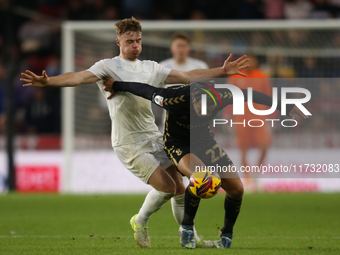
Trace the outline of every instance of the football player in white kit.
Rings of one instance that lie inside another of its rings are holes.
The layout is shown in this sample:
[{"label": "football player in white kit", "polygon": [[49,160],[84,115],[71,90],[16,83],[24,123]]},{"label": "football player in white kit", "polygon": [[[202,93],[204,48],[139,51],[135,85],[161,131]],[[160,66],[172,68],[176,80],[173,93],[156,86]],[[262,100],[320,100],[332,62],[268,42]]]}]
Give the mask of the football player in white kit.
[{"label": "football player in white kit", "polygon": [[170,50],[173,57],[160,62],[159,64],[167,68],[186,72],[191,70],[198,69],[209,69],[208,65],[204,61],[197,59],[189,57],[190,53],[190,37],[185,33],[179,32],[172,35],[171,41],[171,46]]},{"label": "football player in white kit", "polygon": [[[148,193],[142,206],[137,214],[131,218],[130,222],[135,234],[136,243],[142,247],[151,247],[146,225],[151,215],[162,207],[164,203],[171,199],[173,213],[176,220],[180,226],[184,214],[184,195],[185,189],[180,175],[167,157],[162,142],[162,137],[154,121],[154,117],[151,110],[151,103],[147,100],[128,93],[116,93],[118,94],[107,102],[112,123],[112,145],[118,157],[124,166],[143,181],[154,188]],[[117,38],[116,42],[120,49],[120,55],[114,58],[101,60],[87,70],[76,72],[71,72],[52,77],[48,76],[44,69],[41,77],[28,70],[22,75],[21,81],[25,82],[24,87],[28,86],[41,87],[50,86],[59,87],[76,86],[82,84],[96,83],[105,97],[109,96],[110,92],[104,91],[103,78],[108,77],[121,81],[141,82],[156,86],[164,84],[183,83],[190,83],[190,78],[214,78],[237,74],[244,75],[240,70],[248,67],[246,55],[231,63],[231,54],[222,67],[205,70],[195,70],[188,72],[183,72],[162,67],[158,63],[151,61],[139,61],[138,57],[142,49],[142,31],[140,23],[135,18],[129,18],[116,23]]]},{"label": "football player in white kit", "polygon": [[[190,45],[191,41],[189,35],[183,32],[177,32],[172,35],[171,40],[171,45],[170,49],[172,56],[172,58],[167,59],[160,62],[159,64],[164,67],[185,72],[190,71],[196,69],[208,69],[209,67],[206,62],[201,60],[190,57]],[[159,124],[159,128],[161,132],[164,130],[164,125],[166,118],[166,111],[159,107],[154,107],[153,110],[157,112],[154,113],[161,114],[162,120]],[[175,84],[170,84],[173,85]]]}]

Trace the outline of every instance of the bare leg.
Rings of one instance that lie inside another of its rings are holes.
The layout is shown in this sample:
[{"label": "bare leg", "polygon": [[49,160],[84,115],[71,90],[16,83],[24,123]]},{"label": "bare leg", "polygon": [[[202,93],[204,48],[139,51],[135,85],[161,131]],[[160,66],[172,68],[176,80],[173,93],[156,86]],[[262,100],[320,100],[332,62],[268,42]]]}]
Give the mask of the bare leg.
[{"label": "bare leg", "polygon": [[174,181],[168,173],[159,166],[158,166],[151,176],[148,183],[154,188],[147,195],[142,206],[139,211],[138,215],[136,217],[136,221],[137,225],[144,226],[146,225],[149,219],[152,214],[160,209],[164,204],[166,202],[171,199],[176,191],[176,187]]},{"label": "bare leg", "polygon": [[174,166],[172,166],[166,169],[166,170],[175,182],[176,186],[176,191],[175,195],[171,198],[171,205],[173,214],[176,221],[179,225],[181,224],[183,219],[184,213],[185,201],[184,203],[185,195],[185,188],[183,183],[183,179],[182,175],[178,172]]}]

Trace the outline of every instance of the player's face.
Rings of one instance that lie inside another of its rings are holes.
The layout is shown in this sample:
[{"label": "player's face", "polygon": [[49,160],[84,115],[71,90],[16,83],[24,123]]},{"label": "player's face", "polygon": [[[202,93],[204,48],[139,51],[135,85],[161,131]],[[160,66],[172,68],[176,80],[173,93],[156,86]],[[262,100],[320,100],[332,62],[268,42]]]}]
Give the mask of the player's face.
[{"label": "player's face", "polygon": [[117,41],[116,39],[117,44],[120,48],[120,57],[127,60],[134,61],[137,59],[142,50],[142,36],[141,32],[132,32],[130,31],[118,37]]},{"label": "player's face", "polygon": [[189,56],[190,50],[190,46],[188,42],[186,40],[178,38],[173,41],[171,47],[171,52],[176,61],[180,61],[187,60],[185,59]]},{"label": "player's face", "polygon": [[207,106],[207,113],[206,115],[202,115],[202,105],[201,100],[199,100],[192,103],[193,107],[198,117],[204,118],[205,117],[209,117],[212,113],[216,106],[215,105]]}]

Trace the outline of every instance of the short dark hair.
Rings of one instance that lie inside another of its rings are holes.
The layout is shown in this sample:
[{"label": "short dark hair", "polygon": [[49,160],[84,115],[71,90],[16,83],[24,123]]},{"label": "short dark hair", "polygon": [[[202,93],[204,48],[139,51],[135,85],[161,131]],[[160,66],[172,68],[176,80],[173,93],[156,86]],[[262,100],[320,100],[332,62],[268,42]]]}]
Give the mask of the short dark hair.
[{"label": "short dark hair", "polygon": [[183,32],[176,32],[178,33],[174,33],[171,38],[171,42],[172,42],[177,39],[181,39],[185,40],[189,45],[191,42],[190,38],[188,34]]},{"label": "short dark hair", "polygon": [[142,28],[138,20],[133,17],[131,18],[123,19],[115,24],[116,28],[116,32],[119,37],[127,32],[142,32]]}]

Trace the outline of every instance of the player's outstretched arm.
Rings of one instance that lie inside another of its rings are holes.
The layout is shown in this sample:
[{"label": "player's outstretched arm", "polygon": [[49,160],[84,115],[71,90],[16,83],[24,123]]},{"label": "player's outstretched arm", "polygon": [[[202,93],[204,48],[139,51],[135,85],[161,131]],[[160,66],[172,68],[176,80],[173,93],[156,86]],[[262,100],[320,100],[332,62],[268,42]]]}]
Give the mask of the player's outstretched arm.
[{"label": "player's outstretched arm", "polygon": [[71,72],[62,74],[57,76],[51,77],[48,76],[45,70],[42,72],[42,76],[39,76],[32,72],[26,69],[26,72],[21,74],[23,78],[19,79],[24,82],[25,82],[24,87],[32,86],[37,87],[53,86],[57,87],[61,87],[76,86],[82,84],[86,84],[93,83],[99,80],[92,72],[88,71],[84,71],[73,73]]},{"label": "player's outstretched arm", "polygon": [[189,84],[191,79],[214,78],[216,78],[238,74],[243,76],[247,75],[240,71],[250,66],[247,63],[249,60],[246,55],[243,56],[232,62],[232,54],[230,54],[228,58],[224,63],[223,67],[208,69],[200,69],[192,70],[187,72],[183,72],[175,70],[171,70],[170,74],[164,82],[165,84],[169,84],[180,83]]}]

